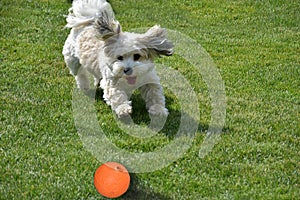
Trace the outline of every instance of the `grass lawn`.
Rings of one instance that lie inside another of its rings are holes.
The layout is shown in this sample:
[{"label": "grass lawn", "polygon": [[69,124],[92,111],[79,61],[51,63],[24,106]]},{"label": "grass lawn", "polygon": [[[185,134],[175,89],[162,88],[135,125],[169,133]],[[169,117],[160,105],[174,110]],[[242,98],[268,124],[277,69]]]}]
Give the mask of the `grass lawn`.
[{"label": "grass lawn", "polygon": [[[294,0],[285,0],[255,1],[251,0],[221,1],[162,0],[155,1],[111,0],[116,16],[125,30],[159,24],[163,27],[183,33],[199,43],[209,53],[219,70],[225,84],[227,101],[226,120],[222,136],[218,143],[206,157],[200,158],[198,153],[210,122],[211,112],[211,104],[207,87],[200,75],[192,70],[188,63],[178,56],[162,59],[184,76],[190,83],[198,97],[200,114],[198,131],[190,149],[181,158],[162,169],[152,172],[131,174],[132,181],[129,190],[121,199],[298,199],[300,195],[300,64],[300,3]],[[74,80],[65,65],[60,51],[70,30],[64,30],[65,19],[70,3],[60,0],[1,0],[0,5],[0,172],[0,199],[104,199],[96,191],[93,184],[93,175],[97,167],[101,164],[85,147],[77,132],[72,107],[72,97],[74,86]],[[158,136],[148,139],[135,139],[124,134],[114,122],[110,108],[98,97],[95,102],[99,123],[109,139],[120,147],[135,152],[150,152],[174,140],[172,133],[178,129],[177,123],[180,106],[171,91],[166,90],[167,106],[171,112],[165,127]],[[138,93],[133,98],[135,107],[134,120],[140,124],[146,124],[149,120],[145,114],[144,103],[140,103]]]}]

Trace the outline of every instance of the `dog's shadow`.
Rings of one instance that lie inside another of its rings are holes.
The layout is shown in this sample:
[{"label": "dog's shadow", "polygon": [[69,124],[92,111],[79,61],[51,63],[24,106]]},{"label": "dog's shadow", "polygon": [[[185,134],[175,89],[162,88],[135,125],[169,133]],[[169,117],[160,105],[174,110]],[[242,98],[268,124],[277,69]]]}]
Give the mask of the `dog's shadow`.
[{"label": "dog's shadow", "polygon": [[[179,102],[176,102],[176,98],[170,95],[171,96],[167,95],[165,96],[166,100],[166,105],[169,111],[169,114],[162,129],[159,131],[169,137],[173,137],[177,132],[177,131],[180,127],[181,123],[185,123],[182,121],[182,117],[184,114],[185,120],[186,121],[188,121],[194,125],[198,126],[198,130],[202,131],[207,130],[209,126],[204,124],[201,124],[193,119],[183,111],[180,110],[180,108],[172,108],[175,107],[179,107],[177,106],[169,106],[171,105],[175,105]],[[151,120],[148,113],[146,109],[145,101],[144,101],[139,93],[134,93],[131,98],[133,107],[133,112],[131,116],[132,119],[135,124],[140,125],[146,125],[151,123]]]},{"label": "dog's shadow", "polygon": [[[160,133],[164,134],[168,137],[169,137],[173,138],[179,128],[181,123],[183,123],[182,120],[182,115],[185,115],[186,121],[188,121],[194,125],[197,125],[199,130],[204,133],[207,129],[208,131],[209,125],[207,124],[202,124],[198,122],[196,122],[189,116],[178,108],[178,109],[170,107],[169,105],[173,105],[177,103],[176,101],[176,97],[175,97],[171,95],[167,95],[165,96],[166,100],[166,105],[169,111],[169,114],[164,124],[163,125],[162,129],[160,129]],[[133,113],[131,114],[131,118],[134,123],[134,124],[143,126],[147,125],[151,123],[151,119],[147,110],[146,109],[146,105],[144,100],[141,96],[139,92],[134,92],[136,93],[133,93],[130,99],[132,102],[133,109]],[[96,91],[95,98],[96,100],[100,100],[104,102],[103,97],[103,90],[98,88]]]}]

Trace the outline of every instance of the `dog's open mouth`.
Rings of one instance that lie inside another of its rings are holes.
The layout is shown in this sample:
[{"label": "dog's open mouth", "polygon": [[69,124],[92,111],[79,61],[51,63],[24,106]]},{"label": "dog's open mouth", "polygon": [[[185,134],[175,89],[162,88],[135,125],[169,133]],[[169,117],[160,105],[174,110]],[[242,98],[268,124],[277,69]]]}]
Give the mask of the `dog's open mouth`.
[{"label": "dog's open mouth", "polygon": [[137,77],[135,76],[133,77],[126,77],[127,83],[131,85],[134,85],[136,82]]}]

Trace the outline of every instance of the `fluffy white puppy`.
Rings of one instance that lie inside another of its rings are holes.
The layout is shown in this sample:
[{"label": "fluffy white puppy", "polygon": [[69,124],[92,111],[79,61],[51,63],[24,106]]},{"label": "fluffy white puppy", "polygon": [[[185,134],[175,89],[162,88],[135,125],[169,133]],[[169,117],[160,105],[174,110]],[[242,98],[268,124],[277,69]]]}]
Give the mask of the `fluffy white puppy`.
[{"label": "fluffy white puppy", "polygon": [[71,28],[71,31],[67,39],[63,48],[63,53],[66,64],[69,68],[71,74],[75,76],[77,87],[85,90],[89,89],[89,82],[88,73],[94,75],[95,85],[100,84],[104,94],[103,96],[105,101],[116,113],[120,117],[129,115],[132,111],[130,96],[135,89],[139,88],[142,96],[146,102],[146,106],[150,114],[156,116],[168,116],[168,111],[165,107],[165,99],[160,81],[155,71],[154,59],[162,55],[170,56],[173,52],[173,44],[166,37],[166,30],[156,25],[149,29],[146,33],[142,34],[123,32],[119,23],[115,18],[110,4],[104,0],[75,0],[69,10],[66,27]]}]

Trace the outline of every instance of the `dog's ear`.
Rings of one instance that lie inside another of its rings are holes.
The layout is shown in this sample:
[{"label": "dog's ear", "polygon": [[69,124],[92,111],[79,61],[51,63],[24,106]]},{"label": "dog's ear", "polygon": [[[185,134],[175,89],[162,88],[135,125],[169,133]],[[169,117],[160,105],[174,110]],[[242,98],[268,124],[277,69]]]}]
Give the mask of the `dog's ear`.
[{"label": "dog's ear", "polygon": [[171,56],[173,53],[173,48],[174,46],[172,42],[167,39],[167,33],[166,29],[159,27],[161,26],[155,25],[146,32],[140,40],[141,43],[146,46],[149,51],[151,56],[161,56],[159,55]]},{"label": "dog's ear", "polygon": [[99,34],[98,37],[103,40],[105,40],[111,37],[112,36],[119,34],[122,30],[121,29],[120,23],[116,20],[110,14],[105,11],[100,13],[99,12],[98,16],[95,21],[94,26],[96,30],[97,30]]}]

